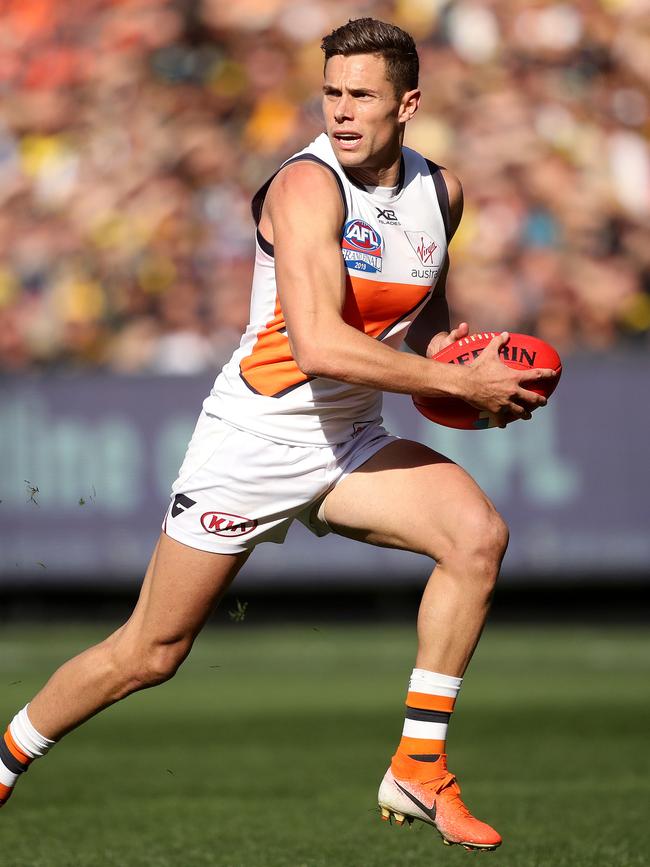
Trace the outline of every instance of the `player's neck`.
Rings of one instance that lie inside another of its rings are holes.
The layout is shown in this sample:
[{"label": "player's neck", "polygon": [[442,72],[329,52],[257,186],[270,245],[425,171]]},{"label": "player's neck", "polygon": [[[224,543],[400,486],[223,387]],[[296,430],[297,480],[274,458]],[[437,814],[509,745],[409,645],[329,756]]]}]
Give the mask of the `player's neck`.
[{"label": "player's neck", "polygon": [[396,187],[399,181],[401,162],[401,148],[397,158],[389,167],[376,168],[366,167],[344,168],[345,173],[357,183],[366,187]]},{"label": "player's neck", "polygon": [[383,153],[379,153],[374,156],[377,161],[375,166],[344,167],[344,171],[353,181],[366,187],[395,187],[399,185],[402,160],[403,129],[398,136],[390,144]]}]

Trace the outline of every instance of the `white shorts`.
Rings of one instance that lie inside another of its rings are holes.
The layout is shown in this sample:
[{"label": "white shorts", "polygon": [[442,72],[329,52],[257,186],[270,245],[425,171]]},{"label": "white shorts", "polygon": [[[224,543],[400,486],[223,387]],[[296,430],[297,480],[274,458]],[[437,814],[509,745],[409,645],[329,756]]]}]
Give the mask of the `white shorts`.
[{"label": "white shorts", "polygon": [[290,445],[269,440],[241,430],[204,411],[199,418],[176,482],[172,485],[172,500],[163,523],[163,531],[172,538],[191,547],[215,553],[241,553],[251,549],[261,542],[283,543],[289,527],[296,517],[319,537],[331,531],[319,511],[324,498],[337,484],[385,446],[399,438],[390,434],[377,422],[362,427],[357,435],[345,443],[323,447]]}]

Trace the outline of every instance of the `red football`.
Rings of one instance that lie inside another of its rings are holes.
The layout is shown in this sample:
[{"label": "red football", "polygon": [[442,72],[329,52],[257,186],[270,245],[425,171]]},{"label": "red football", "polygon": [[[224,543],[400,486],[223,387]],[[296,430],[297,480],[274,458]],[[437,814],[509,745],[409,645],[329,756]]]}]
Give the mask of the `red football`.
[{"label": "red football", "polygon": [[[550,379],[542,380],[525,388],[549,397],[557,386],[562,370],[561,360],[554,348],[541,339],[523,334],[511,333],[508,343],[500,349],[500,355],[506,365],[514,369],[551,368],[557,371],[557,377]],[[498,426],[498,420],[494,414],[477,409],[459,398],[448,397],[432,398],[417,396],[412,399],[420,413],[430,420],[448,427],[463,429],[484,429]],[[435,360],[447,363],[460,364],[471,364],[495,336],[499,335],[495,332],[486,332],[470,335],[457,341],[432,356]]]}]

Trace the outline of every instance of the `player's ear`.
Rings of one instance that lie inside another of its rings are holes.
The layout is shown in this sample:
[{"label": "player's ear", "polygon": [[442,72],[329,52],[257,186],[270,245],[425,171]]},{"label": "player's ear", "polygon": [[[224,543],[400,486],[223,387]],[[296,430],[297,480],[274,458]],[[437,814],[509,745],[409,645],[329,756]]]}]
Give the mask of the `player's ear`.
[{"label": "player's ear", "polygon": [[406,123],[414,116],[419,106],[421,94],[420,89],[414,89],[405,92],[400,99],[400,103],[398,119],[400,123]]}]

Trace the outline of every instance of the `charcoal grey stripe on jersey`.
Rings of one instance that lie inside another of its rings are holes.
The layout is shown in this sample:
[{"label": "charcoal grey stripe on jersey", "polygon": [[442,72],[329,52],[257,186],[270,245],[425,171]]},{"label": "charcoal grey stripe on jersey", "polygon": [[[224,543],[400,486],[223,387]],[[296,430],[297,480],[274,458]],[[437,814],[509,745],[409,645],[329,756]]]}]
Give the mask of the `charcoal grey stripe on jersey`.
[{"label": "charcoal grey stripe on jersey", "polygon": [[[267,395],[274,398],[279,398],[292,391],[311,381],[316,377],[312,376],[308,376],[302,381],[294,384],[272,395]],[[248,382],[240,369],[239,376],[250,391],[257,395],[261,395],[261,393]]]},{"label": "charcoal grey stripe on jersey", "polygon": [[0,738],[0,760],[11,773],[18,774],[22,773],[27,770],[29,763],[24,763],[18,760],[11,752],[7,746],[4,738]]},{"label": "charcoal grey stripe on jersey", "polygon": [[405,715],[407,720],[408,719],[427,722],[448,724],[450,719],[450,712],[445,712],[416,708],[407,706]]},{"label": "charcoal grey stripe on jersey", "polygon": [[258,227],[256,230],[256,236],[258,243],[261,248],[267,255],[272,256],[274,255],[274,248],[272,244],[265,239]]},{"label": "charcoal grey stripe on jersey", "polygon": [[451,240],[451,226],[449,197],[446,183],[441,171],[442,167],[427,159],[426,162],[431,174],[444,224],[447,242]]},{"label": "charcoal grey stripe on jersey", "polygon": [[377,340],[381,340],[397,325],[417,309],[425,300],[430,290],[428,287],[423,297],[409,310],[389,325],[378,335]]}]

